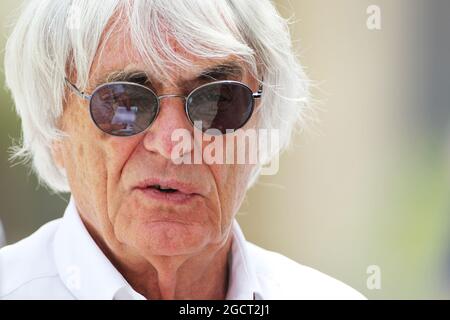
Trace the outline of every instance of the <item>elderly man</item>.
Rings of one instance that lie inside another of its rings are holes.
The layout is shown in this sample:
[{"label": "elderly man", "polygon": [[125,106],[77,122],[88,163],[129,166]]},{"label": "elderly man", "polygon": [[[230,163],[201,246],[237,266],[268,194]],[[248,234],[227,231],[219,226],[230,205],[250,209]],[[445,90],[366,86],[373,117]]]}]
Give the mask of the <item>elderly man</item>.
[{"label": "elderly man", "polygon": [[[71,199],[62,219],[48,223],[28,238],[0,250],[0,298],[7,299],[243,299],[361,298],[360,294],[340,282],[278,254],[264,250],[246,241],[234,218],[247,191],[263,166],[287,145],[293,126],[302,116],[302,103],[306,97],[306,80],[292,50],[286,23],[277,13],[273,5],[267,0],[176,0],[107,0],[103,1],[75,0],[32,0],[24,9],[7,43],[5,63],[6,79],[22,121],[23,142],[15,155],[29,157],[40,180],[54,191],[71,193]],[[261,128],[277,131],[280,141],[278,150],[267,149],[258,163],[207,161],[196,162],[182,161],[195,156],[195,150],[205,151],[213,142],[223,139],[223,150],[243,151],[232,143],[248,130]],[[180,130],[193,138],[181,149],[173,134]]]}]

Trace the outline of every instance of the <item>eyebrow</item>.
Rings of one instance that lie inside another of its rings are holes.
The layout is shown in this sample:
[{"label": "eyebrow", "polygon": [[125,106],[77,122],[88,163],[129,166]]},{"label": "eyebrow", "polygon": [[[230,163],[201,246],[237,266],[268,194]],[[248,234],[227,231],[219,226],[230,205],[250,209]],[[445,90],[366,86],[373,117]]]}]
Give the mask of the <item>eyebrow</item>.
[{"label": "eyebrow", "polygon": [[200,72],[196,79],[209,79],[216,80],[220,79],[229,78],[237,79],[241,80],[243,74],[243,70],[241,66],[234,62],[228,62],[210,67]]},{"label": "eyebrow", "polygon": [[[225,62],[207,68],[199,72],[191,81],[199,80],[202,81],[212,81],[229,79],[236,80],[241,80],[244,72],[242,67],[237,62]],[[117,70],[119,71],[114,71],[98,78],[95,82],[94,88],[108,82],[130,82],[145,85],[152,85],[147,72],[140,70]]]},{"label": "eyebrow", "polygon": [[136,83],[144,85],[149,81],[148,75],[144,71],[136,70],[120,70],[114,71],[109,73],[104,76],[96,80],[96,85],[99,85],[110,82],[119,82],[123,81]]}]

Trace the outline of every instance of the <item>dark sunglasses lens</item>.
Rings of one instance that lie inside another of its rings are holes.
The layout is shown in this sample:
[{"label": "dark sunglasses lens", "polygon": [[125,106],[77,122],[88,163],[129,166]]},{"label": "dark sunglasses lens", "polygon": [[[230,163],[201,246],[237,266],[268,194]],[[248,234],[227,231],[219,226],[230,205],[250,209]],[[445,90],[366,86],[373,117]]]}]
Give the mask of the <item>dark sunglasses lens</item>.
[{"label": "dark sunglasses lens", "polygon": [[187,103],[187,107],[190,120],[194,123],[201,122],[202,130],[215,129],[219,130],[224,135],[227,129],[237,130],[243,126],[249,119],[253,111],[253,98],[251,90],[247,87],[238,83],[212,83],[195,90],[189,97]]},{"label": "dark sunglasses lens", "polygon": [[91,99],[90,105],[91,115],[94,122],[101,130],[109,134],[117,136],[130,136],[141,132],[148,128],[155,118],[158,110],[158,101],[156,96],[149,90],[139,85],[111,83],[103,86],[96,90]]}]

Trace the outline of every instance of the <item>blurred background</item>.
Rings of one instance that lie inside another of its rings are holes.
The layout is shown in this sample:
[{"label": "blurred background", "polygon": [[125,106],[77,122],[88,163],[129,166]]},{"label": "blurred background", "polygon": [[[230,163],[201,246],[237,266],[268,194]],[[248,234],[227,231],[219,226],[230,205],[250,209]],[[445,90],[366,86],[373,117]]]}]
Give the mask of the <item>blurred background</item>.
[{"label": "blurred background", "polygon": [[[349,284],[371,299],[450,299],[450,18],[450,2],[445,0],[336,0],[279,0],[275,3],[284,17],[290,17],[292,34],[299,57],[314,85],[313,92],[315,113],[311,118],[309,127],[296,135],[291,149],[282,156],[277,176],[266,176],[249,192],[238,218],[248,240],[266,248],[280,252],[301,263],[315,268]],[[20,138],[20,121],[14,112],[11,98],[4,88],[3,72],[0,79],[0,176],[1,200],[0,219],[3,223],[7,243],[13,243],[30,234],[47,221],[61,217],[69,195],[52,195],[38,184],[27,168],[20,165],[12,166],[8,159],[8,149],[14,139]],[[0,46],[3,50],[10,22],[21,2],[17,0],[2,0],[0,4]],[[371,4],[380,9],[381,29],[370,29],[373,11],[366,12]],[[378,277],[375,286],[373,275]]]}]

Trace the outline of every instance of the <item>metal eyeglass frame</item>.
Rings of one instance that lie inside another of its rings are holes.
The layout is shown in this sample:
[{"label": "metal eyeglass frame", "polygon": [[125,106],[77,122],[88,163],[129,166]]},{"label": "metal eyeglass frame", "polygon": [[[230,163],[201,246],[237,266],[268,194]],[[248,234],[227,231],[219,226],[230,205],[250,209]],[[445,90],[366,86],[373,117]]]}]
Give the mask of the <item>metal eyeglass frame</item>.
[{"label": "metal eyeglass frame", "polygon": [[[166,98],[177,97],[185,100],[185,113],[192,126],[195,127],[194,122],[190,117],[188,110],[188,100],[194,93],[203,88],[215,84],[237,84],[247,89],[252,95],[252,102],[251,111],[248,117],[245,121],[239,128],[235,128],[234,130],[241,128],[249,121],[254,112],[255,99],[260,99],[262,96],[262,85],[260,85],[258,91],[254,93],[246,84],[238,81],[228,80],[215,81],[200,86],[191,91],[187,96],[176,94],[167,94],[159,96],[149,88],[143,85],[131,82],[121,81],[104,83],[95,88],[91,94],[89,95],[79,89],[66,78],[64,79],[69,88],[78,96],[83,99],[87,100],[90,104],[95,93],[105,86],[115,84],[125,84],[143,88],[148,91],[156,97],[158,105],[157,106],[157,111],[153,119],[145,129],[137,133],[125,136],[112,134],[99,128],[101,131],[113,136],[126,137],[137,135],[147,130],[158,117],[160,109],[160,100]],[[98,125],[92,116],[91,105],[89,105],[89,109],[92,119],[98,128]]]}]

